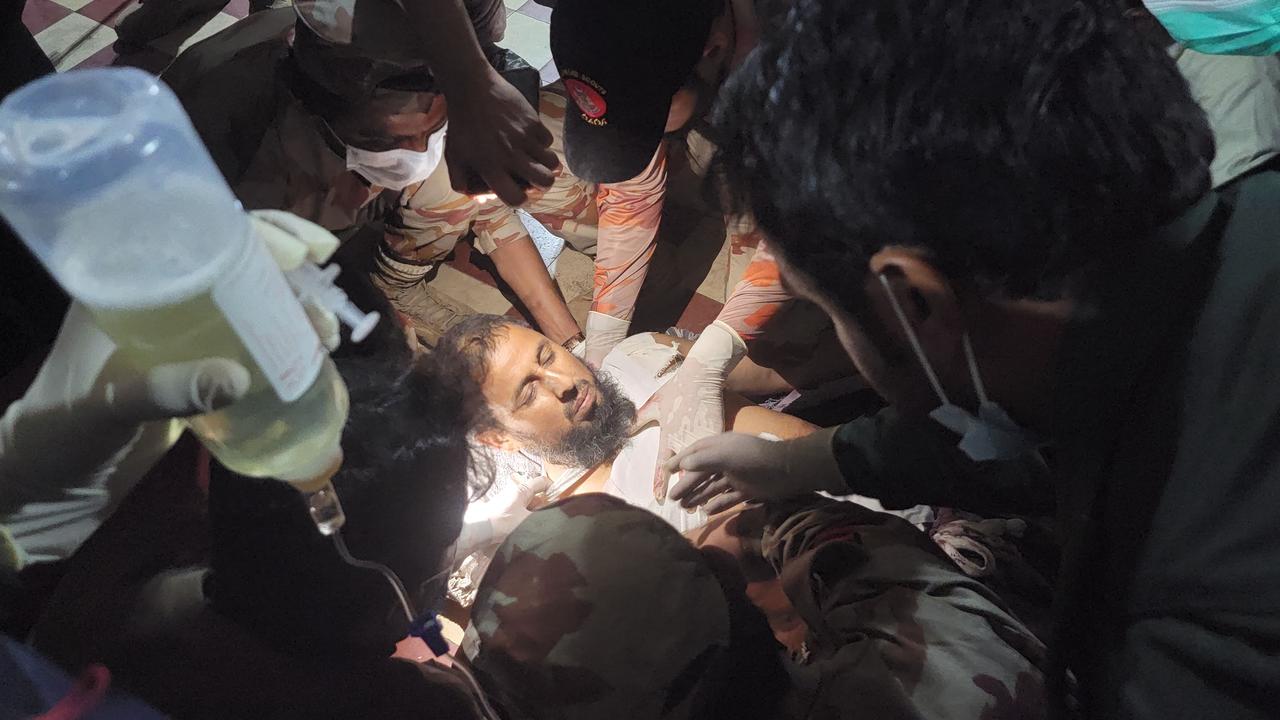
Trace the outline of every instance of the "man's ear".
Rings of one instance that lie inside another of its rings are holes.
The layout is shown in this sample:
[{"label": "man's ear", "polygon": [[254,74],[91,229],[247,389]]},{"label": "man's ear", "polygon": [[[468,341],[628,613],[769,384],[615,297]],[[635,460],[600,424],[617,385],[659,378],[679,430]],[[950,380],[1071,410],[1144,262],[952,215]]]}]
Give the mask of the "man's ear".
[{"label": "man's ear", "polygon": [[507,432],[499,428],[490,428],[475,434],[475,440],[480,444],[507,452],[516,452],[522,449],[521,444]]},{"label": "man's ear", "polygon": [[869,260],[870,275],[867,281],[866,292],[881,326],[889,331],[901,349],[915,357],[898,315],[888,298],[881,276],[885,278],[905,317],[914,330],[930,363],[944,376],[957,358],[963,364],[962,338],[965,329],[963,313],[956,295],[947,277],[923,256],[910,249],[899,247],[885,247]]}]

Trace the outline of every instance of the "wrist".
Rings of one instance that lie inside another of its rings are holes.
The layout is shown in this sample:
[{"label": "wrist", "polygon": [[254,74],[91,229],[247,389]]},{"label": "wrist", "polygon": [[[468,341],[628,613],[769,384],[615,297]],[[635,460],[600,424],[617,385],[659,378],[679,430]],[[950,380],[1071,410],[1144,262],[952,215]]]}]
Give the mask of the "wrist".
[{"label": "wrist", "polygon": [[451,107],[463,108],[474,102],[478,102],[492,94],[491,89],[497,83],[506,81],[489,64],[477,47],[473,62],[461,63],[451,63],[447,73],[437,71],[436,80],[448,101]]},{"label": "wrist", "polygon": [[718,320],[709,324],[689,350],[686,362],[695,364],[702,369],[701,374],[716,381],[718,386],[722,384],[732,370],[746,354],[747,349],[745,343],[735,330],[726,324]]},{"label": "wrist", "polygon": [[834,438],[839,426],[820,430],[809,435],[782,442],[786,475],[807,490],[822,491],[838,495],[849,494],[849,487],[835,457],[833,445]]}]

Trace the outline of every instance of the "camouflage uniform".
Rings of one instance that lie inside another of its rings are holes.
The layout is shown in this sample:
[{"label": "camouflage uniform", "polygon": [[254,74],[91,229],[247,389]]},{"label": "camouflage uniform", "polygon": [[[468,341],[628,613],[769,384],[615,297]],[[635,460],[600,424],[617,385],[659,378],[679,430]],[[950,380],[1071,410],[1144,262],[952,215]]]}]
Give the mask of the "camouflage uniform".
[{"label": "camouflage uniform", "polygon": [[[449,182],[444,165],[428,180],[397,194],[371,184],[346,167],[345,148],[324,121],[307,109],[291,89],[286,68],[296,16],[293,8],[258,12],[186,50],[161,76],[180,97],[193,122],[240,201],[249,209],[267,208],[288,210],[339,234],[354,231],[370,221],[390,216],[391,223],[405,226],[393,235],[402,244],[406,235],[435,232],[433,227],[417,228],[412,220],[396,224],[395,215],[408,215],[425,201],[414,202],[415,195]],[[347,62],[311,62],[304,70],[323,87],[342,97],[342,87],[359,84]],[[482,42],[491,43],[501,38],[506,15],[491,13],[487,6],[502,4],[494,0],[468,3],[473,18],[488,18],[489,26],[477,26]],[[416,241],[425,260],[436,260],[449,251],[457,236]]]},{"label": "camouflage uniform", "polygon": [[[462,649],[493,698],[504,705],[510,718],[674,718],[706,716],[706,702],[716,699],[730,641],[727,596],[706,557],[657,517],[604,494],[574,497],[534,513],[502,544],[479,590]],[[804,654],[784,664],[788,679],[780,701],[784,718],[923,717],[968,718],[1034,718],[1044,716],[1041,670],[1044,648],[986,587],[962,574],[927,537],[901,519],[847,503],[812,497],[770,507],[760,544],[761,554],[778,572],[789,598],[810,628]],[[668,697],[676,683],[692,689],[673,700]]]}]

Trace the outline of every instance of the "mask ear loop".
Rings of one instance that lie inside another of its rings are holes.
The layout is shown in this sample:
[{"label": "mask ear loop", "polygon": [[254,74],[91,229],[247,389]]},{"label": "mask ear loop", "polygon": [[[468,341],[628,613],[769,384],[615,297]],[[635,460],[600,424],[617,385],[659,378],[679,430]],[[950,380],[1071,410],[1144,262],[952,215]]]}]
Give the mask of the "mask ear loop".
[{"label": "mask ear loop", "polygon": [[973,385],[980,403],[983,404],[988,404],[988,397],[976,363],[976,358],[970,338],[966,331],[963,336],[963,345]]},{"label": "mask ear loop", "polygon": [[[388,567],[379,563],[357,559],[351,555],[340,532],[335,531],[332,535],[336,550],[343,561],[352,566],[380,573],[393,588],[409,624],[409,634],[424,641],[436,656],[448,655],[449,647],[442,633],[443,627],[435,611],[428,611],[416,617],[404,586],[397,574]],[[490,704],[483,689],[463,663],[455,663],[451,666],[459,670],[469,684],[475,696],[482,706],[483,711],[490,720],[498,720],[499,716]],[[433,577],[429,582],[449,572],[447,570]]]},{"label": "mask ear loop", "polygon": [[903,328],[909,342],[931,385],[942,405],[949,405],[950,401],[926,356],[917,335],[908,320],[901,306],[893,292],[885,274],[881,273],[877,276],[885,290],[892,308]]}]

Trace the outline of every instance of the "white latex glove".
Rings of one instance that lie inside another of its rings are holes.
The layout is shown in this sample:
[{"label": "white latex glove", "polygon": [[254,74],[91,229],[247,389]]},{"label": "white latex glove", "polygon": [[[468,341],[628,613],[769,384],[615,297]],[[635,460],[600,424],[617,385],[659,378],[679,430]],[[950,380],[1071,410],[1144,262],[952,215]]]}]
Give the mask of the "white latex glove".
[{"label": "white latex glove", "polygon": [[[73,302],[55,342],[38,375],[23,397],[9,406],[0,422],[0,520],[33,560],[65,558],[96,528],[128,491],[177,440],[181,430],[171,419],[212,411],[238,400],[249,388],[249,372],[237,362],[221,357],[162,365],[141,373],[115,354],[115,344],[97,326],[85,308]],[[283,269],[295,268],[305,260],[325,261],[337,247],[337,239],[320,227],[280,211],[253,212],[253,228]],[[308,315],[327,347],[337,346],[337,320],[329,313],[308,307]]]},{"label": "white latex glove", "polygon": [[691,348],[680,368],[638,411],[632,434],[656,422],[661,430],[656,469],[653,482],[654,499],[661,505],[666,502],[669,474],[666,465],[670,458],[699,440],[722,433],[724,429],[723,385],[727,376],[746,353],[745,343],[734,330],[719,320],[707,327]]},{"label": "white latex glove", "polygon": [[[297,268],[304,262],[325,263],[339,247],[339,240],[323,227],[285,211],[275,210],[257,210],[250,213],[256,235],[263,240],[281,270],[287,271]],[[305,301],[303,305],[314,328],[326,349],[331,351],[337,348],[340,342],[340,326],[335,314]]]},{"label": "white latex glove", "polygon": [[546,491],[550,484],[550,480],[545,474],[534,478],[515,476],[493,496],[480,505],[468,509],[467,515],[481,517],[470,517],[464,521],[463,529],[455,545],[456,557],[463,558],[480,549],[503,540],[525,519],[533,512],[527,507],[535,496]]},{"label": "white latex glove", "polygon": [[681,477],[671,490],[669,497],[687,508],[703,506],[710,515],[745,501],[778,499],[818,490],[847,495],[848,490],[832,451],[832,440],[837,428],[830,428],[804,437],[779,442],[741,433],[725,433],[703,439],[687,447],[668,462],[665,469],[671,473],[679,472]]},{"label": "white latex glove", "polygon": [[583,359],[593,368],[599,368],[604,359],[615,346],[627,337],[630,321],[589,310],[584,324],[585,346],[585,354]]}]

